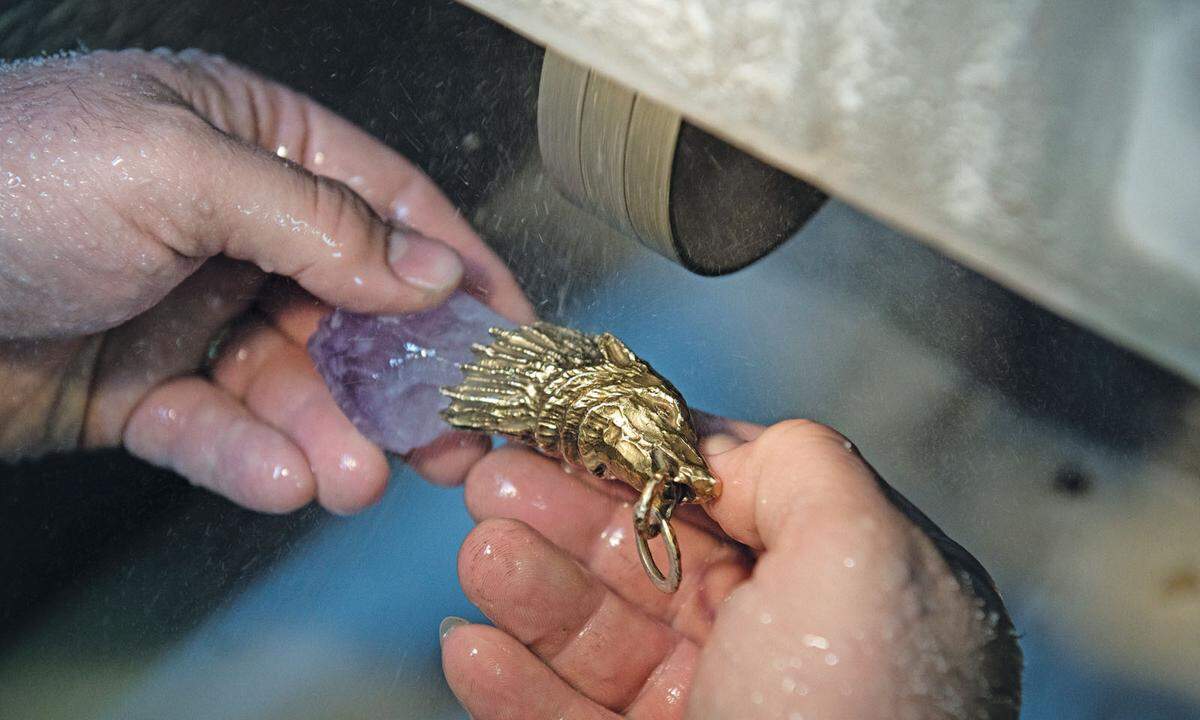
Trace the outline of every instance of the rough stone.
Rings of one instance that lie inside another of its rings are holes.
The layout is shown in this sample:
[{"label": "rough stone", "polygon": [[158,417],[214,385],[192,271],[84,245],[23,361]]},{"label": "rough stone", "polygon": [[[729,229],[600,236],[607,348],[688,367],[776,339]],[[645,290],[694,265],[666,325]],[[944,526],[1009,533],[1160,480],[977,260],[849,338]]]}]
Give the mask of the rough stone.
[{"label": "rough stone", "polygon": [[438,413],[449,401],[438,392],[440,386],[457,384],[463,377],[457,365],[472,359],[471,344],[490,341],[489,328],[514,325],[472,297],[459,291],[438,308],[407,315],[365,315],[338,309],[322,321],[307,345],[311,357],[341,410],[364,435],[388,451],[403,454],[427,445],[449,429]]}]

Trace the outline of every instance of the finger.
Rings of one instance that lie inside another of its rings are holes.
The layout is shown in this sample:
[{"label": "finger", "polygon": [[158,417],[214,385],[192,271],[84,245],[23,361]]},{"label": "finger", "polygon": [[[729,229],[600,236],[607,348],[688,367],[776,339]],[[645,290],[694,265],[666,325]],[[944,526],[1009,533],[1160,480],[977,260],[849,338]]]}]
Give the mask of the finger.
[{"label": "finger", "polygon": [[303,452],[280,433],[252,416],[240,403],[207,381],[193,376],[167,382],[148,394],[134,410],[124,432],[124,444],[135,455],[155,464],[171,468],[197,485],[209,488],[246,507],[267,512],[288,512],[309,503],[315,493],[315,482]]},{"label": "finger", "polygon": [[[557,462],[523,449],[507,445],[489,454],[472,469],[467,478],[465,496],[468,509],[476,519],[509,518],[525,522],[592,571],[604,583],[636,607],[665,622],[689,638],[700,639],[706,636],[721,600],[748,575],[747,559],[739,549],[682,520],[673,523],[683,559],[683,576],[678,592],[664,595],[652,585],[638,559],[630,504],[575,480],[577,475],[564,473]],[[660,542],[651,543],[659,567],[666,567]]]},{"label": "finger", "polygon": [[434,484],[448,487],[462,485],[470,469],[484,456],[491,446],[491,438],[475,433],[448,431],[429,444],[410,453],[405,459],[422,477]]},{"label": "finger", "polygon": [[254,301],[262,282],[262,272],[249,265],[215,257],[204,264],[151,309],[107,333],[97,365],[83,433],[83,443],[89,447],[103,447],[117,444],[130,415],[146,393],[167,379],[192,372],[203,363],[212,338],[231,320],[245,311]]},{"label": "finger", "polygon": [[232,174],[247,179],[245,184],[211,183],[206,192],[223,211],[209,221],[218,245],[207,250],[250,261],[267,271],[291,277],[312,294],[331,304],[362,312],[411,312],[438,305],[459,285],[463,271],[462,262],[455,251],[410,229],[389,227],[346,186],[279,161],[274,157],[231,142],[224,163]]},{"label": "finger", "polygon": [[[255,83],[277,99],[271,104],[280,109],[277,127],[260,134],[268,148],[293,147],[298,143],[305,149],[294,159],[312,172],[333,178],[347,184],[365,199],[381,216],[394,222],[410,225],[427,235],[444,241],[458,252],[464,263],[464,286],[512,320],[527,322],[534,319],[532,308],[507,266],[479,237],[458,211],[428,177],[406,159],[366,132],[311,100],[280,86],[255,77],[243,77],[240,82]],[[307,116],[305,122],[295,121],[302,115]],[[290,113],[288,108],[303,108]]]},{"label": "finger", "polygon": [[570,718],[574,720],[618,720],[618,716],[594,703],[569,686],[517,640],[495,628],[479,625],[465,625],[453,629],[444,636],[442,646],[443,671],[450,688],[474,720],[525,720],[533,718]]},{"label": "finger", "polygon": [[270,278],[257,308],[270,319],[272,324],[294,343],[304,348],[321,321],[332,313],[333,308],[309,294],[290,279],[277,276]]},{"label": "finger", "polygon": [[[591,573],[533,529],[520,521],[494,519],[483,522],[468,536],[458,555],[459,578],[466,596],[500,628],[527,646],[565,681],[593,701],[623,714],[639,699],[651,678],[688,677],[697,652],[695,644],[613,593]],[[686,682],[676,689],[681,710]]]},{"label": "finger", "polygon": [[721,496],[704,507],[731,537],[755,549],[770,548],[786,539],[799,537],[798,528],[810,534],[826,527],[835,533],[846,517],[898,517],[881,492],[875,474],[862,460],[854,446],[843,435],[826,426],[805,420],[788,420],[769,427],[753,440],[708,456],[709,465],[722,484]]},{"label": "finger", "polygon": [[[564,474],[570,476],[572,480],[603,496],[631,509],[633,503],[637,502],[638,493],[624,483],[608,478],[597,477],[582,469],[565,462],[558,462],[558,468]],[[679,520],[684,521],[721,539],[725,537],[719,525],[699,507],[695,505],[684,505],[677,508],[673,517]],[[513,447],[522,447],[520,444]]]},{"label": "finger", "polygon": [[461,259],[466,287],[515,321],[530,321],[533,317],[532,309],[507,267],[481,240],[429,178],[385,144],[305,96],[222,59],[196,51],[184,51],[173,64],[177,87],[184,98],[221,130],[295,162],[314,174],[333,179],[367,201],[377,214],[388,220],[412,226],[452,247]]},{"label": "finger", "polygon": [[243,401],[251,413],[280,431],[303,451],[317,481],[317,497],[322,506],[340,515],[355,512],[374,503],[384,491],[389,473],[387,461],[381,450],[358,432],[337,406],[305,351],[275,328],[263,322],[250,323],[227,341],[213,371],[213,379],[235,398]]}]

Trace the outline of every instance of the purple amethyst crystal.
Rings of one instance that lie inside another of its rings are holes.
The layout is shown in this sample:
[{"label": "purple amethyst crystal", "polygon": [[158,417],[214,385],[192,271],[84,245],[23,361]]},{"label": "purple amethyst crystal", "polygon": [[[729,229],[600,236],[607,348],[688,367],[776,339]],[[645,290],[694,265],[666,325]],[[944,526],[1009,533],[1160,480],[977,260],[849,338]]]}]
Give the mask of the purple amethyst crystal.
[{"label": "purple amethyst crystal", "polygon": [[461,290],[437,308],[408,315],[366,315],[337,310],[322,321],[308,343],[309,352],[340,409],[365,436],[388,451],[403,454],[428,444],[450,429],[438,413],[448,405],[448,399],[440,394],[438,387],[457,384],[463,377],[456,364],[472,360],[471,344],[489,342],[489,327],[513,328],[513,324]]}]

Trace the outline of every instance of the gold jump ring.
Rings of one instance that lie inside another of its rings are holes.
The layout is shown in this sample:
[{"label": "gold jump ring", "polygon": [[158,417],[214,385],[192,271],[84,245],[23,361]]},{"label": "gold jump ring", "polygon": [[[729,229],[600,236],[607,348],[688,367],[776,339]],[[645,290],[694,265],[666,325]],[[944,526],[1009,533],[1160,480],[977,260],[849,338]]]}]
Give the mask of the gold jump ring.
[{"label": "gold jump ring", "polygon": [[668,568],[665,576],[659,568],[653,558],[649,547],[647,535],[636,531],[637,544],[640,560],[645,570],[656,587],[666,593],[673,593],[678,589],[682,575],[680,554],[674,533],[669,521],[664,518],[659,508],[653,508],[652,512],[658,529],[658,533],[662,537],[668,558]]}]

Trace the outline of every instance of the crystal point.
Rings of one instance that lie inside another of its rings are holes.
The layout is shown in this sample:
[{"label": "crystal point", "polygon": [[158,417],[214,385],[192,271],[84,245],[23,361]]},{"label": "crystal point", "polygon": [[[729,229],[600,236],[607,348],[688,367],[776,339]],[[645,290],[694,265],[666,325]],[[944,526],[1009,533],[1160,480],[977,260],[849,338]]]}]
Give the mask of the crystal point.
[{"label": "crystal point", "polygon": [[463,379],[457,364],[472,360],[471,344],[489,342],[489,328],[514,326],[474,298],[460,291],[436,308],[408,315],[364,315],[338,309],[323,320],[308,342],[309,353],[341,410],[360,432],[386,450],[402,454],[425,446],[450,429],[438,414],[449,402],[439,391],[440,386],[455,385]]}]

